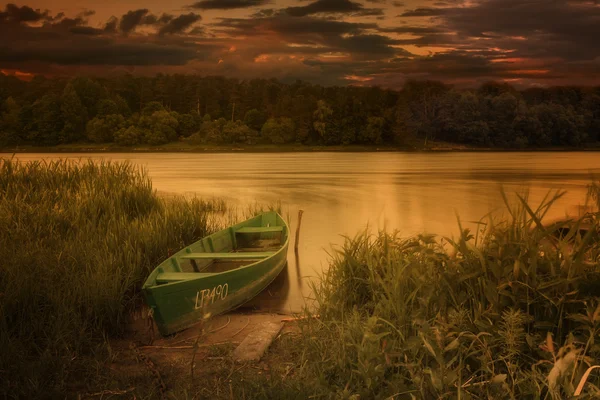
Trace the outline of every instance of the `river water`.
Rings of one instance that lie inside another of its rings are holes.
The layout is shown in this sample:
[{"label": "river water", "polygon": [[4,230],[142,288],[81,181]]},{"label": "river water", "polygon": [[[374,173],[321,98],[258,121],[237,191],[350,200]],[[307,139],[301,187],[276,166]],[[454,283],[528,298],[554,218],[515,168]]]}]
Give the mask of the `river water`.
[{"label": "river water", "polygon": [[[343,244],[343,235],[353,236],[368,226],[373,231],[378,229],[399,230],[404,236],[424,232],[449,236],[458,234],[457,214],[467,227],[476,227],[469,221],[477,221],[491,211],[502,212],[504,205],[500,192],[501,186],[509,194],[529,190],[530,205],[537,205],[550,190],[563,190],[567,192],[548,213],[548,220],[578,214],[585,202],[587,187],[593,176],[600,176],[600,152],[476,153],[401,153],[397,152],[361,153],[306,152],[300,153],[156,153],[17,154],[16,158],[22,161],[63,158],[78,159],[84,158],[128,161],[146,168],[156,190],[205,197],[222,198],[242,208],[250,203],[269,204],[281,202],[284,217],[288,216],[292,233],[288,267],[268,289],[252,302],[251,306],[262,310],[287,312],[300,310],[310,292],[308,282],[316,278],[327,267],[331,246]],[[294,257],[293,242],[299,208],[303,210],[298,258]]]}]

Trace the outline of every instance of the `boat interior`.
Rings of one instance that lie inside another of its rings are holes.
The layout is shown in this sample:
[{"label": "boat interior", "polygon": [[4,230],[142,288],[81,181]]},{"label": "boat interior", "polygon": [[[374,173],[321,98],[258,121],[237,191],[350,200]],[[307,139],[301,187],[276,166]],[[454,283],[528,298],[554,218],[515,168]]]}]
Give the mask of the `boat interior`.
[{"label": "boat interior", "polygon": [[272,212],[263,214],[244,222],[215,233],[181,250],[159,265],[155,280],[156,285],[166,284],[233,270],[256,262],[269,257],[281,248],[288,238],[287,226],[277,213]]}]

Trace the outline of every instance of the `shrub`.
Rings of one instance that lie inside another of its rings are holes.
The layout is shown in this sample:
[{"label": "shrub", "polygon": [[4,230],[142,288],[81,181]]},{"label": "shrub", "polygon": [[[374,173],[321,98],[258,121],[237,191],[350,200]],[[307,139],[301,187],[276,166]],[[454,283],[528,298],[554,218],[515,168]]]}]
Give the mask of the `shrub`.
[{"label": "shrub", "polygon": [[[418,398],[541,398],[564,399],[573,396],[579,381],[584,382],[583,392],[591,398],[600,394],[597,369],[589,377],[584,374],[600,358],[600,314],[599,213],[581,219],[544,226],[540,221],[553,201],[544,203],[534,212],[522,196],[519,206],[510,206],[508,219],[499,221],[492,218],[475,234],[462,227],[458,240],[423,235],[404,239],[396,233],[363,234],[347,239],[342,249],[334,253],[330,267],[314,288],[316,307],[307,315],[319,314],[320,318],[303,321],[301,338],[303,380],[312,382],[317,389],[340,397],[385,398],[401,393],[412,394]],[[587,224],[587,234],[578,233]]]},{"label": "shrub", "polygon": [[211,214],[224,212],[222,203],[194,200],[190,201],[177,197],[164,200],[157,196],[145,172],[127,163],[73,163],[65,161],[20,163],[10,160],[0,160],[0,314],[0,397],[29,398],[64,398],[65,387],[74,380],[85,381],[85,376],[96,376],[95,365],[108,357],[107,337],[123,334],[128,313],[139,301],[138,291],[149,272],[172,252],[214,231]]}]

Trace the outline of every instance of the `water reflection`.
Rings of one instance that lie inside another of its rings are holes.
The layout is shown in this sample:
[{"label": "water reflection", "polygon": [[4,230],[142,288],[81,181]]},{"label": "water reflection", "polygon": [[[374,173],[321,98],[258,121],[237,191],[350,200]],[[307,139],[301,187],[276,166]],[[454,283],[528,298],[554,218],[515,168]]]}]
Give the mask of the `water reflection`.
[{"label": "water reflection", "polygon": [[553,218],[575,213],[585,200],[586,186],[592,174],[600,172],[600,158],[597,153],[539,153],[271,153],[199,154],[178,153],[126,154],[18,154],[17,158],[24,161],[43,158],[82,158],[126,160],[146,167],[155,188],[161,191],[210,197],[221,197],[236,205],[281,202],[285,216],[290,215],[290,228],[294,231],[299,208],[304,210],[298,259],[294,256],[292,240],[288,256],[288,267],[253,305],[262,309],[285,311],[298,311],[304,303],[303,298],[308,292],[307,278],[317,276],[327,265],[329,244],[342,244],[344,235],[353,236],[368,224],[373,229],[397,229],[406,235],[427,232],[450,236],[458,232],[456,214],[464,221],[477,221],[490,211],[505,208],[498,189],[503,186],[508,194],[529,189],[531,203],[538,204],[550,189],[565,189],[569,191],[546,216]]}]

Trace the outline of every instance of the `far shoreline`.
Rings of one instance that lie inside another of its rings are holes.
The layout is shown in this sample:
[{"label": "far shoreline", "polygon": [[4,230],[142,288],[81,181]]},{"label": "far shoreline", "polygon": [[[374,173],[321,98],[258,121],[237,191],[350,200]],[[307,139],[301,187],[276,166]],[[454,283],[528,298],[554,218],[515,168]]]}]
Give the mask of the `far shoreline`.
[{"label": "far shoreline", "polygon": [[435,142],[426,147],[409,145],[399,146],[340,145],[334,146],[289,144],[281,145],[190,145],[178,142],[157,146],[141,146],[129,147],[101,144],[89,144],[85,143],[51,146],[30,146],[0,147],[0,153],[7,154],[34,153],[176,153],[257,153],[338,152],[342,153],[371,152],[437,153],[462,152],[470,153],[479,152],[487,153],[498,152],[591,152],[600,151],[600,145],[585,148],[569,147],[559,147],[527,148],[523,149],[507,148],[476,147],[439,142]]}]

